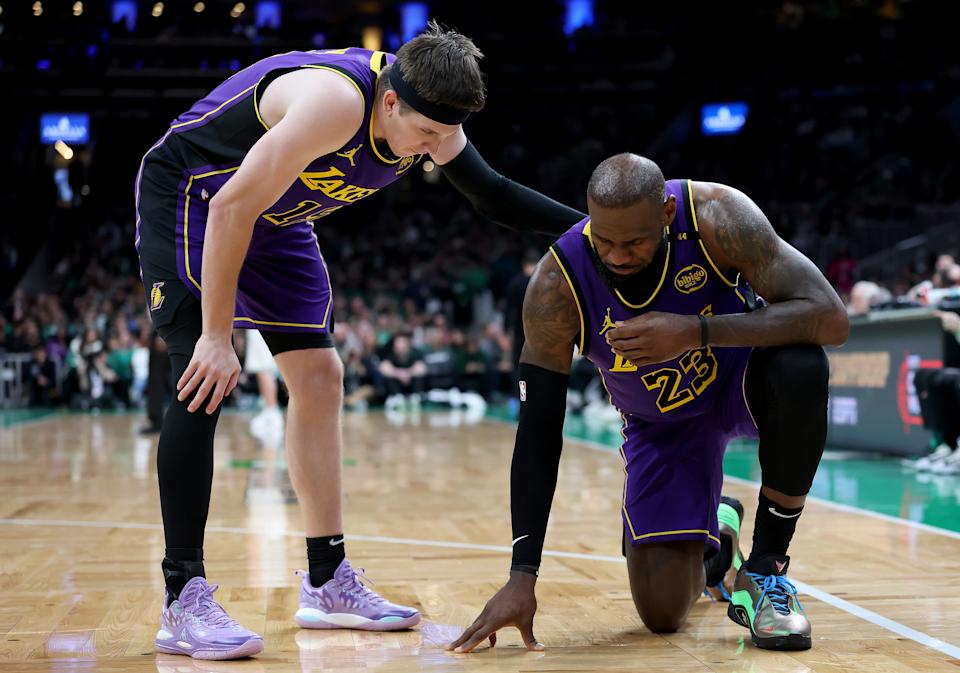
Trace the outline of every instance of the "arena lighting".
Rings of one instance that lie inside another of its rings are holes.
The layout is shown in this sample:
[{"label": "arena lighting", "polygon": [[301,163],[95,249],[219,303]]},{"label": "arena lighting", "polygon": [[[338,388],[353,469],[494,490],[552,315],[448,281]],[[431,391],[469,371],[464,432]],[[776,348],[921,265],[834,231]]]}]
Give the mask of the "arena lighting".
[{"label": "arena lighting", "polygon": [[426,27],[428,19],[428,8],[426,2],[405,2],[400,5],[401,27],[401,38],[404,43],[410,40],[423,31]]},{"label": "arena lighting", "polygon": [[41,2],[38,0],[32,4],[32,9],[33,15],[38,17],[42,15],[43,11],[43,7]]},{"label": "arena lighting", "polygon": [[594,25],[594,0],[566,0],[565,5],[564,32],[568,37],[580,28]]},{"label": "arena lighting", "polygon": [[281,27],[281,3],[276,0],[261,0],[256,4],[255,11],[255,24],[256,28],[263,28],[265,27],[277,30]]},{"label": "arena lighting", "polygon": [[702,106],[702,135],[731,135],[739,133],[746,121],[748,114],[748,105],[744,102],[733,102],[729,103],[707,104]]},{"label": "arena lighting", "polygon": [[54,112],[56,113],[41,113],[39,126],[41,143],[49,145],[60,141],[78,144],[84,144],[88,142],[90,125],[89,114],[85,113],[70,113]]},{"label": "arena lighting", "polygon": [[79,0],[74,3],[72,10],[74,16],[81,16],[83,12],[83,3]]},{"label": "arena lighting", "polygon": [[137,10],[137,2],[134,0],[115,0],[112,4],[111,17],[112,23],[124,22],[128,30],[132,32],[136,29]]},{"label": "arena lighting", "polygon": [[72,148],[61,140],[57,140],[54,145],[54,149],[66,160],[70,160],[74,157],[74,152]]},{"label": "arena lighting", "polygon": [[235,4],[230,13],[230,16],[235,19],[238,18],[242,15],[246,8],[245,4],[243,2],[239,2]]},{"label": "arena lighting", "polygon": [[3,11],[2,5],[0,5],[0,15],[2,15]]},{"label": "arena lighting", "polygon": [[197,13],[201,13],[205,10],[205,6],[206,7],[204,2],[198,2],[194,5],[193,10]]},{"label": "arena lighting", "polygon": [[362,29],[362,44],[363,48],[373,51],[379,51],[382,46],[382,31],[379,27],[369,26]]},{"label": "arena lighting", "polygon": [[423,171],[427,173],[431,172],[435,169],[435,165],[433,161],[428,160],[423,163]]},{"label": "arena lighting", "polygon": [[153,17],[160,17],[164,10],[164,2],[156,2],[153,7],[151,13]]}]

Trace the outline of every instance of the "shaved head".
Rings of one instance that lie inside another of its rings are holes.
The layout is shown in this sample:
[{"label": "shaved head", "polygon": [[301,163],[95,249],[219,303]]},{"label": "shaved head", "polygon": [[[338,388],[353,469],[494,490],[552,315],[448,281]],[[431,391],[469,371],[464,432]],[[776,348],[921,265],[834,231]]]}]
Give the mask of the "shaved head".
[{"label": "shaved head", "polygon": [[665,185],[664,177],[658,165],[650,159],[631,153],[622,153],[609,158],[600,163],[591,176],[588,187],[588,198],[602,208],[616,209],[625,208],[646,200],[659,204],[664,203]]}]

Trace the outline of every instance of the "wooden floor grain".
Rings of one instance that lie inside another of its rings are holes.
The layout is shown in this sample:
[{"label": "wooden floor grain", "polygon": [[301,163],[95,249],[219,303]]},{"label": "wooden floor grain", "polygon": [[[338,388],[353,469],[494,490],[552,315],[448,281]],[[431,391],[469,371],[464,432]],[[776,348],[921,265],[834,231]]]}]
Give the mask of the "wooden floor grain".
[{"label": "wooden floor grain", "polygon": [[[451,414],[441,412],[390,420],[381,414],[350,415],[345,418],[344,472],[348,555],[390,600],[419,606],[425,619],[414,631],[382,634],[298,630],[293,620],[299,585],[293,571],[306,565],[301,522],[286,473],[282,445],[260,442],[247,434],[247,416],[224,415],[216,446],[216,471],[206,544],[206,567],[210,580],[221,585],[217,597],[236,620],[265,636],[264,654],[238,662],[202,662],[153,652],[162,596],[161,560],[163,547],[155,473],[155,439],[136,436],[139,419],[131,416],[62,416],[0,430],[0,672],[60,671],[255,672],[294,671],[502,671],[827,672],[959,671],[959,660],[810,596],[801,596],[814,625],[814,649],[798,653],[764,652],[753,647],[746,631],[727,620],[724,605],[700,600],[682,631],[665,637],[646,632],[635,612],[619,555],[622,466],[618,455],[567,442],[546,548],[572,556],[546,555],[539,582],[536,633],[548,649],[542,653],[526,653],[515,630],[503,631],[497,649],[457,656],[443,650],[507,578],[510,536],[508,476],[514,429],[488,421],[459,425]],[[850,604],[957,647],[960,640],[960,540],[813,503],[806,508],[792,548],[792,576]],[[749,542],[755,491],[751,486],[728,484],[728,492],[741,498],[749,510],[743,537]]]}]

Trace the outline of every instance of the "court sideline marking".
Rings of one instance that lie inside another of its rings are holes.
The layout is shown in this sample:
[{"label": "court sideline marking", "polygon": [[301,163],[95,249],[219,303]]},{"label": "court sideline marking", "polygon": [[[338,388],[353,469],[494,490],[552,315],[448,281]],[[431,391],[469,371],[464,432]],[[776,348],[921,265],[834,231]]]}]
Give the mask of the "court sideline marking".
[{"label": "court sideline marking", "polygon": [[[814,586],[791,578],[798,590],[842,611],[960,661],[960,647],[953,645],[878,614],[849,601],[842,599]],[[368,542],[511,553],[512,547],[459,542],[428,540],[380,536],[346,535],[346,540]],[[5,519],[0,519],[0,525],[45,526],[149,530],[162,531],[162,525],[133,522],[109,522],[45,519]],[[207,526],[207,532],[303,538],[304,532],[278,529],[258,529],[239,527]],[[623,557],[560,551],[544,550],[544,556],[624,563]]]},{"label": "court sideline marking", "polygon": [[[802,581],[791,578],[798,590],[840,610],[951,657],[960,661],[960,647],[951,644],[909,627]],[[130,522],[105,522],[41,519],[0,519],[0,525],[52,526],[162,530],[162,525]],[[513,548],[504,546],[377,536],[347,535],[347,539],[359,541],[501,552],[510,553]],[[807,501],[849,513],[868,516],[960,540],[960,533],[917,522],[830,501],[810,496]],[[292,537],[303,537],[304,533],[295,531],[208,526],[207,530],[211,532]],[[545,550],[542,555],[547,556],[624,563],[623,557]],[[612,455],[618,455],[611,447],[595,442],[565,435],[565,440]],[[729,482],[758,487],[760,482],[724,475],[724,479]],[[492,422],[516,426],[513,422],[501,419],[485,418]],[[25,422],[30,424],[47,421],[52,417],[45,417]]]},{"label": "court sideline marking", "polygon": [[[856,514],[894,523],[960,540],[960,532],[955,531],[891,515],[881,513],[851,505],[844,504],[813,496],[808,496],[806,501],[847,513]],[[618,447],[612,447],[601,443],[564,434],[564,441],[580,444],[588,448],[606,453],[619,458]],[[724,480],[736,484],[760,488],[761,482],[724,474]],[[516,423],[508,420],[487,417],[485,420],[500,424],[504,424],[516,427]]]}]

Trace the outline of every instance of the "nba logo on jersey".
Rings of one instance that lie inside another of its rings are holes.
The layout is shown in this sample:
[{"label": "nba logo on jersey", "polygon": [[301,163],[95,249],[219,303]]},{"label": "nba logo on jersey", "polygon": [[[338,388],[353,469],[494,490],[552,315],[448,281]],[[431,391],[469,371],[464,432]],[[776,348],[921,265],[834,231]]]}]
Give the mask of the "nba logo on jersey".
[{"label": "nba logo on jersey", "polygon": [[150,297],[150,307],[151,311],[158,310],[162,305],[165,299],[161,289],[165,282],[155,282],[151,290]]},{"label": "nba logo on jersey", "polygon": [[519,382],[519,389],[520,401],[522,402],[526,401],[527,394],[526,381],[521,379]]}]

